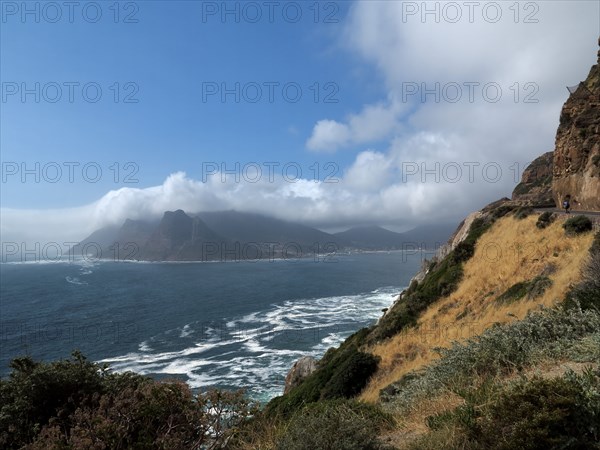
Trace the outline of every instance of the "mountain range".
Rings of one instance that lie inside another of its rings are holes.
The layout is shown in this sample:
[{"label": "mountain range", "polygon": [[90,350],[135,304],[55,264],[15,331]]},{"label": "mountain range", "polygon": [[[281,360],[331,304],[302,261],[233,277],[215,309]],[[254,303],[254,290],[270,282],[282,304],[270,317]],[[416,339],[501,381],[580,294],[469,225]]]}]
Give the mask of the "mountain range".
[{"label": "mountain range", "polygon": [[323,255],[340,251],[367,250],[388,250],[426,248],[431,251],[446,242],[454,227],[448,224],[429,225],[402,233],[394,232],[378,226],[357,227],[338,233],[329,233],[304,225],[256,214],[234,211],[206,212],[192,215],[180,210],[165,212],[160,220],[148,221],[127,219],[121,226],[110,226],[97,230],[72,249],[75,255],[101,255],[102,259],[157,261],[222,261],[275,258],[292,258]]}]

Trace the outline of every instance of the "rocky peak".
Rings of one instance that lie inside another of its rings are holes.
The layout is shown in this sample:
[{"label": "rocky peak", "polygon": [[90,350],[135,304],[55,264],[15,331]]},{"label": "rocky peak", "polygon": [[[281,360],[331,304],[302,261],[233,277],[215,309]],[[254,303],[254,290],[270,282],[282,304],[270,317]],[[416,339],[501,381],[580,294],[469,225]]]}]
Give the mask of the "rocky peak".
[{"label": "rocky peak", "polygon": [[515,188],[512,194],[512,200],[521,204],[529,206],[540,207],[554,206],[555,203],[553,198],[552,191],[553,163],[554,156],[553,152],[547,152],[534,160],[523,172],[521,181]]},{"label": "rocky peak", "polygon": [[174,212],[169,211],[165,212],[159,227],[159,231],[163,238],[169,239],[172,248],[173,247],[178,246],[191,239],[192,235],[193,219],[186,214],[181,209]]}]

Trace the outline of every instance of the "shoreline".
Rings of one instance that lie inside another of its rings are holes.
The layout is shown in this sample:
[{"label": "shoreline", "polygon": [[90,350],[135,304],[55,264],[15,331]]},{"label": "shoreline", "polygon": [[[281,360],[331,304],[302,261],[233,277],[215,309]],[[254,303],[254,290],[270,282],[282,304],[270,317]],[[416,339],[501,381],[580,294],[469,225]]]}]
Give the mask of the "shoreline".
[{"label": "shoreline", "polygon": [[84,263],[91,264],[103,262],[142,264],[187,264],[210,263],[218,263],[263,262],[288,261],[293,262],[311,259],[316,260],[324,260],[328,258],[368,254],[387,254],[423,252],[425,254],[434,254],[436,250],[431,250],[420,248],[416,249],[408,249],[404,250],[400,249],[388,250],[352,250],[340,252],[324,254],[309,254],[301,256],[253,258],[194,260],[142,260],[126,259],[71,257],[63,259],[41,259],[29,261],[0,261],[0,265],[11,265],[52,264],[59,264]]}]

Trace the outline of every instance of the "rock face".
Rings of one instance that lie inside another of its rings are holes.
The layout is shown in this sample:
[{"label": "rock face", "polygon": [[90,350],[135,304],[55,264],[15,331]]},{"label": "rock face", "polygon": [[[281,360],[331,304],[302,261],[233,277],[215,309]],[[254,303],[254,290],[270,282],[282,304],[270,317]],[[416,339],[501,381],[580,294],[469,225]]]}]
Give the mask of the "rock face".
[{"label": "rock face", "polygon": [[600,50],[598,56],[598,64],[593,66],[587,78],[572,93],[562,108],[559,127],[557,132],[553,164],[553,176],[552,189],[556,206],[560,207],[562,202],[566,195],[570,195],[573,200],[573,207],[577,209],[590,210],[600,210],[600,56]]},{"label": "rock face", "polygon": [[527,206],[540,207],[547,207],[556,205],[554,199],[552,192],[553,170],[553,166],[554,152],[547,152],[533,161],[523,172],[521,181],[515,188],[512,194],[512,200],[519,203]]},{"label": "rock face", "polygon": [[293,366],[288,373],[286,377],[285,382],[284,394],[288,393],[291,389],[297,386],[307,377],[315,371],[317,367],[317,363],[315,359],[309,356],[305,356],[296,361]]},{"label": "rock face", "polygon": [[158,227],[149,237],[146,243],[141,249],[140,259],[154,261],[181,261],[208,260],[208,253],[216,243],[227,243],[226,239],[209,229],[203,221],[196,217],[191,217],[181,210],[173,211],[166,211]]}]

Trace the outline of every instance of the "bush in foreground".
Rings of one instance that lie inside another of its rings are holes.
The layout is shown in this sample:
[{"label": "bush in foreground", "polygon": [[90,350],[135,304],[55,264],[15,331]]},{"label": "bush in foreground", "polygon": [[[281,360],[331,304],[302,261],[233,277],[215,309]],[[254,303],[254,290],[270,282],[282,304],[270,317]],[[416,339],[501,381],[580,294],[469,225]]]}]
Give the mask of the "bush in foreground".
[{"label": "bush in foreground", "polygon": [[0,381],[0,448],[7,449],[27,448],[32,449],[176,449],[225,448],[229,439],[236,431],[236,427],[255,413],[255,406],[246,399],[241,392],[229,392],[211,391],[204,394],[194,395],[186,384],[181,382],[158,382],[146,377],[130,373],[112,374],[107,367],[89,361],[79,353],[74,353],[71,359],[49,363],[38,363],[28,358],[19,358],[12,362],[13,371],[8,379]]},{"label": "bush in foreground", "polygon": [[600,377],[590,370],[580,375],[570,372],[563,377],[551,379],[536,378],[520,382],[503,392],[498,399],[484,414],[481,423],[473,427],[471,431],[477,438],[484,448],[495,449],[536,449],[540,448],[553,449],[577,448],[588,449],[600,448],[598,438],[600,438]]}]

